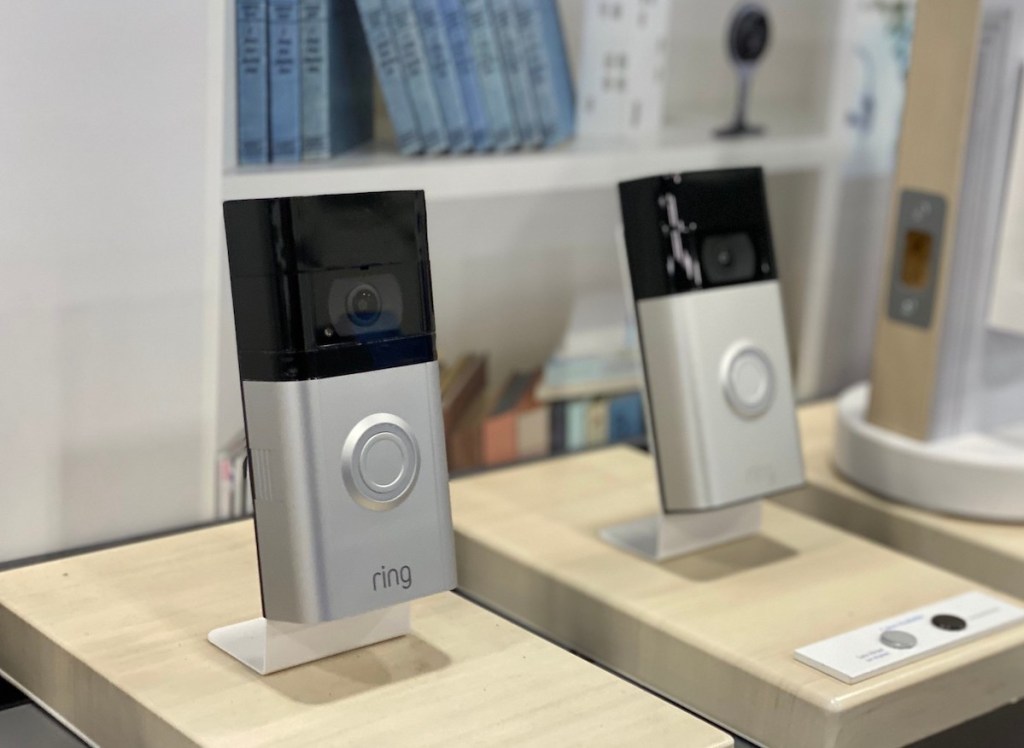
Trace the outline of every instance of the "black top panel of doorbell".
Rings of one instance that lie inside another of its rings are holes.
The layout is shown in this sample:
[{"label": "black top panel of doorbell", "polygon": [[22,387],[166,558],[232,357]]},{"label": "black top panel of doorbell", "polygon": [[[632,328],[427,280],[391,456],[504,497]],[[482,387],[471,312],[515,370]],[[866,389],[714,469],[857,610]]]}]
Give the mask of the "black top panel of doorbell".
[{"label": "black top panel of doorbell", "polygon": [[759,167],[674,174],[620,183],[619,188],[627,256],[635,300],[703,289],[774,279],[776,273],[762,172]]},{"label": "black top panel of doorbell", "polygon": [[425,200],[422,191],[409,191],[244,200],[223,203],[240,372],[243,380],[272,381],[316,379],[435,360],[434,325],[427,241]]}]

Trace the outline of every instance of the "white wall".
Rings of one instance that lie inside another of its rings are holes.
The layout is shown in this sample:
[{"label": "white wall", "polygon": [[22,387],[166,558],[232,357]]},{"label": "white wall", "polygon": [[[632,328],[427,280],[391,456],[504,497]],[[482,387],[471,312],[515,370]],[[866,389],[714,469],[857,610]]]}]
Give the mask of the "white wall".
[{"label": "white wall", "polygon": [[152,3],[112,0],[78,3],[67,0],[5,4],[0,33],[0,339],[0,561],[196,522],[207,514],[202,451],[208,401],[204,366],[209,188],[208,54],[209,10],[204,0]]}]

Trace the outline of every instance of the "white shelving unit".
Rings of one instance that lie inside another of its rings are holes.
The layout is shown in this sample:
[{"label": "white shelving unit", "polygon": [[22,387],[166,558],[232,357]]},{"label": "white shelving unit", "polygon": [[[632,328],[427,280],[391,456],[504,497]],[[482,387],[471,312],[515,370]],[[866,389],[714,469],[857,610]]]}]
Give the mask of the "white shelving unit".
[{"label": "white shelving unit", "polygon": [[[670,63],[679,73],[677,85],[669,91],[666,117],[670,122],[656,138],[636,142],[579,140],[550,151],[423,157],[402,157],[386,144],[376,144],[325,162],[238,167],[228,163],[223,170],[222,195],[224,200],[399,189],[423,189],[427,193],[439,348],[446,357],[481,349],[491,354],[493,385],[512,369],[540,365],[557,343],[573,294],[591,287],[615,287],[620,284],[613,240],[618,211],[614,188],[619,181],[663,172],[759,165],[766,171],[799,396],[807,399],[818,392],[819,364],[829,327],[820,312],[826,306],[832,262],[827,249],[833,240],[845,142],[842,95],[844,43],[839,30],[851,0],[764,0],[776,22],[774,47],[754,82],[753,115],[767,128],[765,136],[724,141],[711,134],[731,114],[735,77],[723,50],[728,4],[683,0],[674,9]],[[221,278],[219,367],[218,444],[228,440],[241,424],[226,278]],[[233,1],[224,0],[226,17],[224,139],[224,158],[234,160]],[[579,48],[582,0],[559,0],[571,58]]]}]

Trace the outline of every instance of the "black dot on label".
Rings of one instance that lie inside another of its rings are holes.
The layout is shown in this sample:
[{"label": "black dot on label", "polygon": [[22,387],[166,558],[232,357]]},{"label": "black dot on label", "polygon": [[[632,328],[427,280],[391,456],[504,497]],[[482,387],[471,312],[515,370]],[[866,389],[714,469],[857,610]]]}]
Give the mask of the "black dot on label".
[{"label": "black dot on label", "polygon": [[931,624],[940,629],[948,631],[959,631],[965,629],[967,625],[966,621],[958,616],[947,614],[938,614],[931,619]]}]

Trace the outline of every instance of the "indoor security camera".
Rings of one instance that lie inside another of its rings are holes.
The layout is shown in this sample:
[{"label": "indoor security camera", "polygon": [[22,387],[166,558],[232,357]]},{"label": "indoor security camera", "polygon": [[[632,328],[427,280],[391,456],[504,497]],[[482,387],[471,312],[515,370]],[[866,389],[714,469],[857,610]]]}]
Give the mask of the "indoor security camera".
[{"label": "indoor security camera", "polygon": [[770,38],[770,25],[766,9],[756,3],[749,3],[741,6],[734,12],[727,37],[727,45],[730,58],[737,70],[739,81],[735,114],[732,123],[716,131],[717,136],[728,137],[761,133],[764,128],[747,124],[746,117],[749,98],[749,87],[754,68],[767,50]]}]

